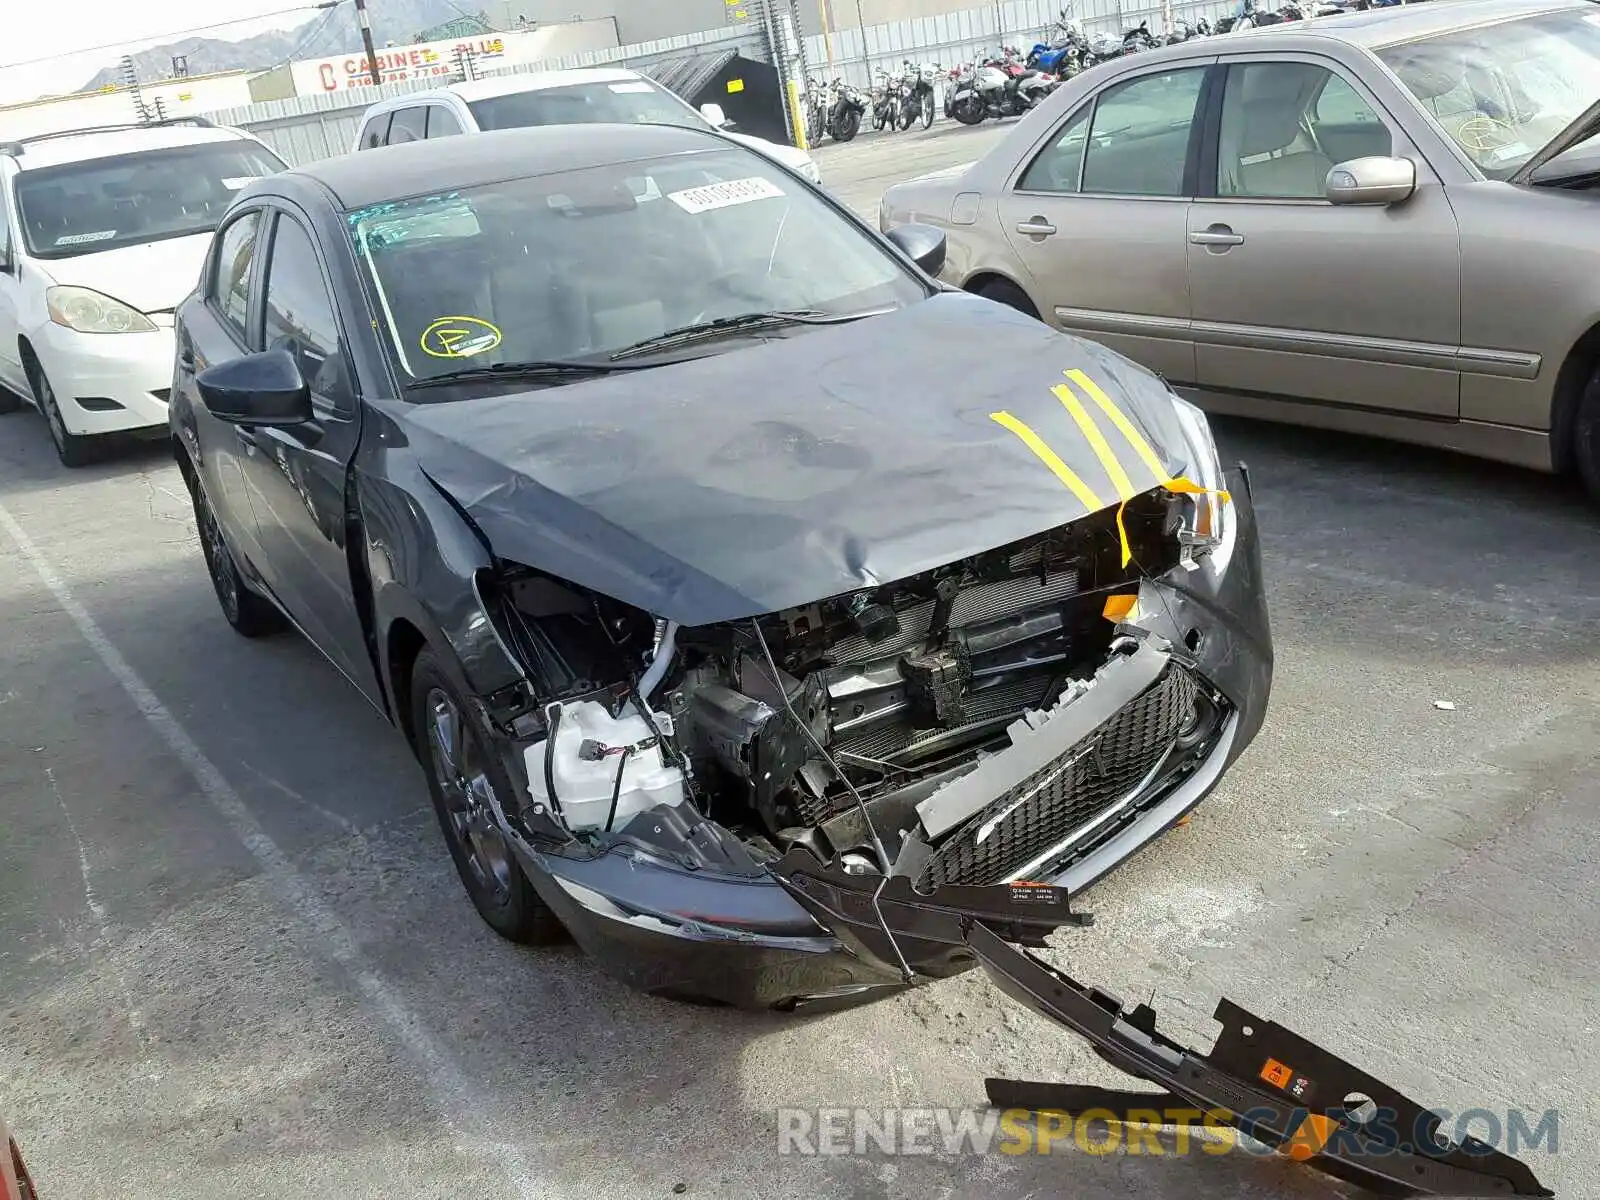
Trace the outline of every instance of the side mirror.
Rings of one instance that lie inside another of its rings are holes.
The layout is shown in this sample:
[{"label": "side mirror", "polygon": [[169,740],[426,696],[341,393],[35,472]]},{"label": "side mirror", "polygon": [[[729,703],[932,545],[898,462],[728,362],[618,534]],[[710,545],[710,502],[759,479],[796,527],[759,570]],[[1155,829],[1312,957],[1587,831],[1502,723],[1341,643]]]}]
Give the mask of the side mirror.
[{"label": "side mirror", "polygon": [[946,261],[947,249],[947,237],[944,231],[928,225],[913,223],[895,227],[886,233],[887,238],[911,258],[923,271],[932,276],[938,276]]},{"label": "side mirror", "polygon": [[705,120],[715,128],[725,128],[729,123],[725,113],[721,106],[715,103],[707,103],[700,106],[699,112]]},{"label": "side mirror", "polygon": [[1416,188],[1416,166],[1411,160],[1382,156],[1374,156],[1350,160],[1337,164],[1329,172],[1325,180],[1326,198],[1334,205],[1389,205],[1403,201],[1412,195]]},{"label": "side mirror", "polygon": [[293,355],[281,348],[242,357],[207,368],[195,378],[202,402],[210,413],[218,419],[232,424],[262,426],[281,426],[302,424],[313,419],[309,388]]}]

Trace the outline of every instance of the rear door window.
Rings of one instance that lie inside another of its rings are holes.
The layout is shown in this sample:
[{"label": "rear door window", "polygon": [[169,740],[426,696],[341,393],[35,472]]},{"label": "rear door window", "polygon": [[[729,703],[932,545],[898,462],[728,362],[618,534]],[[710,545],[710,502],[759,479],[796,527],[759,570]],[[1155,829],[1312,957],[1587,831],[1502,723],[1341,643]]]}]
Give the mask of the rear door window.
[{"label": "rear door window", "polygon": [[392,114],[385,112],[370,119],[366,124],[360,137],[359,148],[365,150],[381,147],[386,144],[389,126]]},{"label": "rear door window", "polygon": [[426,134],[427,106],[414,106],[396,110],[388,132],[387,145],[394,145],[423,140]]},{"label": "rear door window", "polygon": [[451,110],[442,105],[429,105],[426,128],[426,136],[430,139],[459,135],[465,132],[460,122]]},{"label": "rear door window", "polygon": [[1196,108],[1206,70],[1203,66],[1162,72],[1112,85],[1097,98],[1082,176],[1081,190],[1086,193],[1175,197],[1184,195],[1183,183]]}]

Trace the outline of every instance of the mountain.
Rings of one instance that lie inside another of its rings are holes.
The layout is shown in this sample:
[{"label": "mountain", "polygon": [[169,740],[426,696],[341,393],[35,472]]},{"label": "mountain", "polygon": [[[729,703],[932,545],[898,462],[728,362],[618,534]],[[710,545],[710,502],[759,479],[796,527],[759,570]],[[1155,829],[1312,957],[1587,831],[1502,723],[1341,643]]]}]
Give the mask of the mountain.
[{"label": "mountain", "polygon": [[[172,58],[184,56],[190,76],[237,69],[269,69],[289,61],[360,52],[362,42],[353,6],[342,4],[337,8],[323,12],[291,30],[269,32],[233,41],[218,38],[194,37],[143,50],[131,56],[140,83],[151,83],[173,76]],[[370,16],[376,47],[414,43],[419,32],[462,17],[464,8],[448,0],[385,0]],[[112,64],[99,71],[81,90],[95,91],[124,82],[120,65]]]}]

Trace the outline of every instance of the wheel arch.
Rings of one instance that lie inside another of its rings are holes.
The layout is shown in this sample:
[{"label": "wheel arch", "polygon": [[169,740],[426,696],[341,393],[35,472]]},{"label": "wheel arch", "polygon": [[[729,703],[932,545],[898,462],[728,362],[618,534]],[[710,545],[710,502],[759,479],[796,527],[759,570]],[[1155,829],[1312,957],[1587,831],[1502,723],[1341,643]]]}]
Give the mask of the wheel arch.
[{"label": "wheel arch", "polygon": [[967,278],[962,285],[963,290],[973,294],[979,294],[987,287],[994,284],[1002,284],[1014,289],[1027,300],[1032,314],[1037,320],[1043,318],[1025,287],[1013,277],[1001,271],[986,268],[978,271]]},{"label": "wheel arch", "polygon": [[1563,360],[1557,372],[1551,400],[1550,426],[1552,467],[1558,474],[1569,474],[1575,467],[1574,428],[1578,407],[1591,377],[1600,369],[1600,318],[1597,318],[1577,340]]}]

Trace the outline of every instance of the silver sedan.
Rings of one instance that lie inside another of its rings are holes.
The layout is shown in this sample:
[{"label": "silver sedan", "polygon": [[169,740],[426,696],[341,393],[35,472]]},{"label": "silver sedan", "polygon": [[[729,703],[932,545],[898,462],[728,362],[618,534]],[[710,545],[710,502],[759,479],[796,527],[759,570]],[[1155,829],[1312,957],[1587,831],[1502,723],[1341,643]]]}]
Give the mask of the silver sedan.
[{"label": "silver sedan", "polygon": [[1105,63],[1072,79],[978,162],[891,187],[882,199],[881,228],[920,221],[948,231],[946,281],[1016,307],[1125,353],[1210,410],[1390,437],[1548,470],[1576,469],[1600,498],[1600,11],[1590,0],[1438,0],[1201,39]]}]

